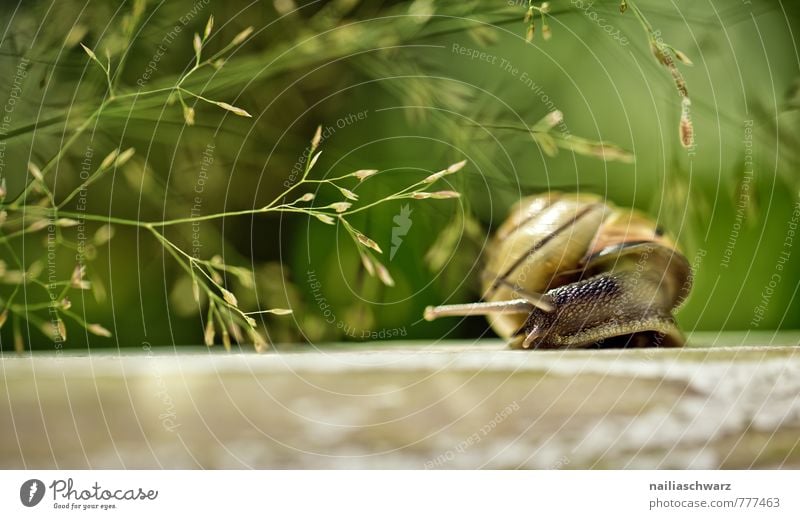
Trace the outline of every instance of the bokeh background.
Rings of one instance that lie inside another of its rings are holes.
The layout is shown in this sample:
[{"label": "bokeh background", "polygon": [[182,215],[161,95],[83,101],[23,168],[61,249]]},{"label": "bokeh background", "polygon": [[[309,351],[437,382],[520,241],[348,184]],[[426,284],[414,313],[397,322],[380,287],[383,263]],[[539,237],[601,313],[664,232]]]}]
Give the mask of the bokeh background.
[{"label": "bokeh background", "polygon": [[[115,148],[136,148],[136,155],[87,189],[85,213],[150,221],[189,217],[199,195],[202,214],[260,208],[279,194],[319,124],[326,130],[313,177],[337,176],[372,167],[386,172],[357,186],[362,201],[375,200],[464,158],[469,165],[446,179],[461,199],[393,201],[355,215],[351,221],[379,244],[396,285],[389,288],[364,272],[352,240],[340,229],[301,215],[245,215],[169,229],[169,238],[187,249],[199,238],[201,256],[252,269],[251,283],[224,279],[243,308],[293,308],[293,315],[259,317],[258,324],[274,343],[450,338],[492,336],[483,319],[421,321],[422,310],[429,304],[477,300],[481,253],[491,232],[521,196],[549,190],[577,190],[602,194],[614,203],[642,208],[677,238],[696,271],[694,294],[677,316],[685,330],[791,329],[800,327],[800,266],[798,152],[800,61],[797,46],[799,4],[779,0],[635,2],[663,41],[685,53],[694,65],[678,64],[689,90],[695,144],[687,150],[678,138],[681,100],[668,70],[652,57],[647,35],[630,8],[622,15],[619,1],[552,1],[544,24],[538,16],[532,41],[526,41],[528,1],[233,1],[199,0],[118,2],[65,0],[5,2],[0,7],[0,101],[4,107],[2,178],[5,194],[0,305],[7,312],[0,334],[2,350],[54,348],[41,329],[48,318],[48,293],[29,279],[42,274],[49,247],[43,232],[13,233],[34,223],[13,201],[31,180],[27,163],[44,164],[60,155],[44,180],[58,199],[80,183],[81,165],[90,146],[95,163]],[[193,298],[191,279],[152,236],[138,228],[114,225],[114,236],[106,243],[103,222],[87,222],[86,278],[92,289],[70,291],[72,312],[113,332],[109,338],[87,333],[79,322],[66,318],[67,348],[202,344],[206,312]],[[65,144],[107,95],[106,78],[79,45],[94,49],[101,62],[110,56],[117,93],[170,87],[193,63],[192,34],[203,32],[210,14],[216,21],[207,48],[220,49],[249,26],[255,29],[218,70],[209,67],[192,76],[185,85],[206,97],[235,104],[254,116],[248,119],[200,102],[194,126],[187,125],[180,105],[166,95],[118,99],[66,149]],[[562,150],[552,157],[523,130],[557,108],[564,114],[564,126],[571,135],[615,144],[635,154],[634,164]],[[68,280],[75,266],[76,228],[65,228],[53,252],[60,277]],[[322,189],[314,203],[336,202],[342,195]],[[393,228],[404,226],[402,241],[390,258]]]}]

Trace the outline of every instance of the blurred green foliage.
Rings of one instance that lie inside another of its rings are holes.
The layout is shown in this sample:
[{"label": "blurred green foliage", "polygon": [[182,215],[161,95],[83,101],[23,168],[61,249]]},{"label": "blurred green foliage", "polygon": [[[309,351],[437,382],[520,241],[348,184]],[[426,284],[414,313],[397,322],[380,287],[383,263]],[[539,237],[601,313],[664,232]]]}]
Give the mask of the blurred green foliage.
[{"label": "blurred green foliage", "polygon": [[[790,239],[797,223],[799,63],[796,40],[799,5],[775,0],[744,2],[636,2],[662,40],[684,52],[695,65],[678,64],[689,88],[695,144],[689,151],[681,145],[678,128],[682,102],[668,71],[652,56],[645,31],[630,11],[621,15],[618,1],[552,1],[546,18],[549,40],[538,16],[532,42],[526,41],[526,1],[434,1],[222,2],[202,0],[111,2],[62,0],[9,3],[0,6],[0,91],[5,110],[2,171],[7,207],[31,181],[26,164],[47,164],[108,94],[106,77],[81,48],[81,42],[114,65],[113,85],[121,94],[169,87],[193,65],[192,34],[202,33],[211,14],[216,22],[207,46],[218,51],[250,25],[255,30],[218,70],[208,67],[185,82],[193,92],[243,108],[254,117],[246,119],[201,102],[195,105],[195,125],[187,125],[181,106],[169,94],[127,98],[111,104],[56,162],[45,181],[58,199],[79,186],[82,160],[98,162],[113,149],[135,147],[136,155],[87,190],[85,213],[151,221],[191,216],[194,207],[203,214],[262,207],[285,189],[318,124],[324,128],[316,178],[374,167],[388,173],[357,186],[362,199],[380,198],[463,158],[470,162],[463,171],[446,179],[463,195],[456,201],[394,201],[356,215],[351,222],[379,244],[396,286],[390,287],[365,273],[351,239],[341,230],[303,215],[243,215],[169,229],[168,238],[207,259],[220,254],[225,263],[253,269],[253,287],[225,279],[244,309],[291,307],[295,314],[259,320],[272,342],[491,336],[483,319],[421,321],[426,304],[477,300],[481,251],[512,203],[527,194],[553,189],[590,191],[648,212],[678,239],[696,270],[696,288],[678,317],[684,329],[787,329],[800,327],[800,244]],[[114,332],[110,339],[88,334],[67,319],[68,347],[202,343],[205,311],[192,297],[192,281],[151,236],[134,227],[116,226],[110,242],[93,236],[103,222],[87,222],[86,277],[93,289],[70,292],[71,311]],[[18,278],[49,253],[44,235],[36,232],[3,241],[4,283],[0,289],[0,305],[16,304],[39,310],[11,312],[0,332],[3,350],[14,348],[13,318],[26,349],[53,348],[39,329],[46,319],[47,290]],[[637,162],[608,161],[562,149],[554,156],[524,132],[501,128],[532,125],[557,108],[570,134],[617,145],[634,153]],[[63,228],[55,256],[60,278],[69,279],[75,266],[76,229]],[[322,188],[314,204],[340,201],[341,193]],[[210,164],[203,156],[213,146]]]}]

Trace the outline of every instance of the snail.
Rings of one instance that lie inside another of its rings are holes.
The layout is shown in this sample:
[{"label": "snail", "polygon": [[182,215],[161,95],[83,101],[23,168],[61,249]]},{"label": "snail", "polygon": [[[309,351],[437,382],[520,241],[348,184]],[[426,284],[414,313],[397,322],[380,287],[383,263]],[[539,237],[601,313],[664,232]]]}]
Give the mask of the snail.
[{"label": "snail", "polygon": [[482,280],[483,302],[429,307],[425,310],[425,319],[430,320],[445,316],[486,315],[493,330],[515,348],[562,349],[604,347],[682,346],[685,342],[672,314],[688,296],[692,283],[692,272],[687,260],[674,243],[654,222],[637,210],[617,207],[596,195],[552,192],[523,199],[512,208],[510,215],[497,231],[487,250]]}]

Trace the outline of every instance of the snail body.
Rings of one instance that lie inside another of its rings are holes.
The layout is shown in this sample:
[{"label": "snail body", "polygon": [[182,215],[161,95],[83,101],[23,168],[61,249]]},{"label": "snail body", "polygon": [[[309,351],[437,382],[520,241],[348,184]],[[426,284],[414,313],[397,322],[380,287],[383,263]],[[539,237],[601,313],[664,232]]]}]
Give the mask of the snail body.
[{"label": "snail body", "polygon": [[425,318],[430,319],[448,315],[486,315],[496,333],[509,341],[512,347],[551,349],[598,347],[681,346],[685,342],[672,314],[688,295],[692,284],[691,268],[683,254],[652,220],[634,209],[617,207],[595,195],[553,192],[523,199],[513,207],[508,218],[498,229],[487,251],[482,278],[483,302],[463,305],[450,305],[427,308]]}]

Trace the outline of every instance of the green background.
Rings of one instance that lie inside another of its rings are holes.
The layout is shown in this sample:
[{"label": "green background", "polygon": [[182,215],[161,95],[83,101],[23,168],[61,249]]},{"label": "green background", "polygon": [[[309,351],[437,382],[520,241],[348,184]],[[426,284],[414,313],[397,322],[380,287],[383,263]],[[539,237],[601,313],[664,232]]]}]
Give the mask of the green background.
[{"label": "green background", "polygon": [[[760,303],[765,308],[758,329],[791,329],[800,327],[800,244],[789,239],[798,217],[798,100],[798,5],[780,1],[637,2],[664,40],[689,55],[695,66],[679,65],[688,85],[697,146],[688,153],[679,142],[680,99],[667,70],[652,58],[644,30],[630,11],[621,15],[615,2],[551,2],[551,39],[544,41],[540,19],[533,42],[525,42],[524,5],[511,2],[290,2],[64,2],[24,2],[0,7],[3,39],[0,43],[0,102],[10,95],[21,58],[31,60],[5,141],[6,204],[27,182],[26,162],[46,163],[105,94],[105,78],[78,45],[82,42],[116,64],[125,59],[117,90],[133,93],[166,35],[178,25],[181,31],[167,45],[145,88],[169,87],[192,61],[192,33],[201,32],[210,14],[217,20],[209,47],[220,48],[248,25],[256,30],[219,71],[202,72],[189,82],[195,92],[245,108],[254,118],[239,118],[213,106],[197,105],[196,125],[186,127],[179,105],[169,105],[166,96],[117,103],[102,115],[96,127],[69,149],[47,181],[58,195],[75,188],[87,145],[98,160],[116,147],[136,147],[136,157],[88,190],[88,213],[151,220],[189,216],[200,178],[202,213],[262,207],[279,193],[318,125],[331,128],[313,176],[338,176],[364,167],[388,171],[357,186],[362,200],[375,200],[465,157],[470,164],[449,180],[461,199],[410,201],[411,226],[390,262],[393,221],[407,202],[390,202],[353,218],[352,223],[379,243],[397,286],[386,287],[363,273],[352,241],[343,231],[300,215],[232,217],[200,226],[203,258],[222,253],[226,262],[253,269],[253,288],[229,281],[243,308],[292,307],[295,314],[261,320],[273,342],[492,336],[482,318],[421,322],[425,305],[477,300],[481,253],[488,237],[520,196],[552,189],[596,192],[617,204],[644,209],[677,238],[695,270],[695,289],[678,317],[685,331],[750,329]],[[190,280],[148,234],[118,226],[111,242],[91,251],[87,274],[95,290],[70,294],[74,311],[114,331],[111,339],[90,336],[68,321],[69,348],[201,343],[205,313],[192,299]],[[549,158],[525,133],[492,126],[533,124],[554,108],[562,111],[570,134],[612,142],[635,153],[636,163],[608,162],[563,150]],[[7,241],[1,256],[12,270],[12,250],[28,266],[47,253],[41,234]],[[47,349],[53,346],[22,314],[18,316],[28,348]],[[69,278],[76,251],[63,246],[58,249],[58,269]],[[170,239],[191,248],[191,225],[169,230]],[[48,300],[46,292],[27,284],[23,300],[29,305]],[[488,53],[480,60],[454,52],[454,45]],[[338,202],[339,193],[322,190],[314,203]],[[1,330],[3,350],[13,349],[11,325]],[[201,174],[204,149],[213,144],[213,163]],[[0,288],[0,301],[5,301],[17,285],[9,279]],[[752,121],[752,154],[746,146],[748,121]],[[313,291],[309,271],[320,283]]]}]

